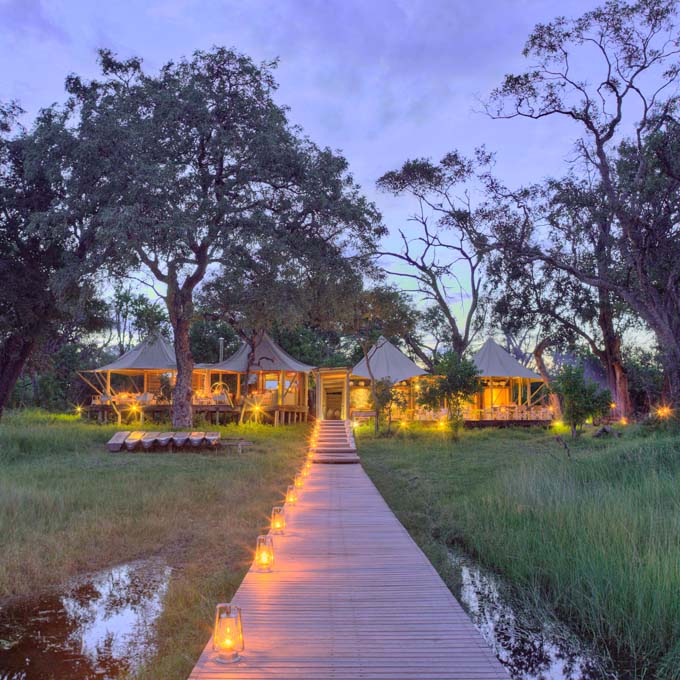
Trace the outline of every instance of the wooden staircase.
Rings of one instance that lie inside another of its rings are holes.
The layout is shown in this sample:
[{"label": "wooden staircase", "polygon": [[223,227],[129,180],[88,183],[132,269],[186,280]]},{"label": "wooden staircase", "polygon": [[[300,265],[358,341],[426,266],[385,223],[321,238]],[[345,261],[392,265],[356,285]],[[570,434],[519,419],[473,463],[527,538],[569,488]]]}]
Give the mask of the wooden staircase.
[{"label": "wooden staircase", "polygon": [[320,420],[315,424],[310,443],[310,457],[314,463],[331,464],[360,463],[350,421],[344,420]]}]

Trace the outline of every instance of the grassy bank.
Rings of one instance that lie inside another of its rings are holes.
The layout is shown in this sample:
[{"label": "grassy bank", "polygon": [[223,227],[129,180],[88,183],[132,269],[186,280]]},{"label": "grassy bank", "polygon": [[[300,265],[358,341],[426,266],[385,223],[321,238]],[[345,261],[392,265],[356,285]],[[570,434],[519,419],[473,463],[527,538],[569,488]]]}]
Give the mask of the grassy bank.
[{"label": "grassy bank", "polygon": [[283,495],[285,487],[304,455],[305,426],[220,428],[225,435],[244,434],[256,444],[242,455],[152,453],[136,455],[106,453],[104,444],[117,428],[83,423],[72,417],[36,413],[6,414],[0,428],[0,597],[20,597],[63,582],[77,574],[152,555],[162,556],[174,569],[159,625],[159,648],[150,677],[185,678],[207,639],[214,602],[229,599],[248,566],[255,537],[267,523],[270,509]]},{"label": "grassy bank", "polygon": [[645,435],[629,428],[620,439],[605,441],[586,436],[573,446],[570,461],[549,433],[534,431],[466,432],[457,444],[444,439],[440,433],[411,428],[394,439],[372,439],[368,433],[359,433],[362,462],[393,509],[446,578],[446,544],[457,544],[519,586],[530,596],[534,595],[582,635],[607,650],[624,676],[639,678],[680,678],[680,441],[670,433]]}]

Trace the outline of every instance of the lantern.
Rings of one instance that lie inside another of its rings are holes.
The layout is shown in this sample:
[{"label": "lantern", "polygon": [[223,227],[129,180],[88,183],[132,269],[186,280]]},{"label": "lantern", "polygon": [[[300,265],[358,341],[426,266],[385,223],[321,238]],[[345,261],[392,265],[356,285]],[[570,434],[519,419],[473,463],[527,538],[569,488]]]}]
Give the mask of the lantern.
[{"label": "lantern", "polygon": [[294,480],[294,485],[296,489],[298,489],[302,488],[304,484],[304,480],[302,474],[296,474]]},{"label": "lantern", "polygon": [[658,417],[663,419],[668,418],[671,416],[672,412],[671,408],[668,406],[665,405],[658,407],[656,413]]},{"label": "lantern", "polygon": [[257,538],[255,557],[254,561],[256,570],[260,572],[269,572],[272,570],[274,561],[274,549],[272,536],[266,535],[262,535]]},{"label": "lantern", "polygon": [[289,485],[287,489],[286,498],[286,504],[293,505],[297,502],[298,498],[297,497],[297,493],[294,485]]},{"label": "lantern", "polygon": [[276,506],[272,508],[271,521],[270,529],[272,534],[276,534],[280,535],[284,533],[286,524],[284,508],[281,506]]},{"label": "lantern", "polygon": [[213,651],[217,653],[216,660],[222,663],[232,663],[241,659],[239,653],[244,650],[244,643],[240,608],[230,603],[221,603],[216,606],[213,640]]}]

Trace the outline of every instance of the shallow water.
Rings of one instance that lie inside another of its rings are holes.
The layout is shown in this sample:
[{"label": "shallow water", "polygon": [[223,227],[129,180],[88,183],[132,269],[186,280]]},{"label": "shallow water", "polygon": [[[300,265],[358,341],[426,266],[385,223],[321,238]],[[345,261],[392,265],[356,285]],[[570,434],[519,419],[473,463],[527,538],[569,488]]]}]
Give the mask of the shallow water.
[{"label": "shallow water", "polygon": [[459,576],[460,586],[456,595],[477,628],[515,680],[615,680],[617,676],[597,653],[578,640],[566,626],[546,619],[545,615],[521,604],[508,586],[496,575],[482,568],[465,555],[457,551],[450,551],[451,561]]},{"label": "shallow water", "polygon": [[57,678],[80,680],[95,678],[103,680],[119,678],[139,667],[153,650],[150,628],[162,610],[162,601],[167,588],[171,570],[163,563],[154,560],[135,562],[115,567],[77,580],[62,594],[45,595],[37,600],[0,609],[0,680],[39,680]]}]

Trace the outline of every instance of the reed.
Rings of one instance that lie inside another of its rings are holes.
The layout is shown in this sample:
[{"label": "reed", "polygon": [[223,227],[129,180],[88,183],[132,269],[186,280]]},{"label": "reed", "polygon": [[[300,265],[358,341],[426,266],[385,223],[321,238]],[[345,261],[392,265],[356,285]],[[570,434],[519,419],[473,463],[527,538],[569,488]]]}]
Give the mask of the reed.
[{"label": "reed", "polygon": [[587,435],[575,444],[569,460],[548,432],[467,432],[457,445],[442,439],[438,433],[412,427],[409,434],[389,441],[374,439],[364,432],[359,433],[361,453],[365,466],[395,511],[440,570],[446,567],[441,553],[446,545],[458,544],[490,568],[495,569],[524,591],[524,595],[539,600],[586,639],[595,643],[612,658],[623,677],[677,679],[680,675],[680,461],[675,434],[627,430],[622,438],[603,442]]}]

